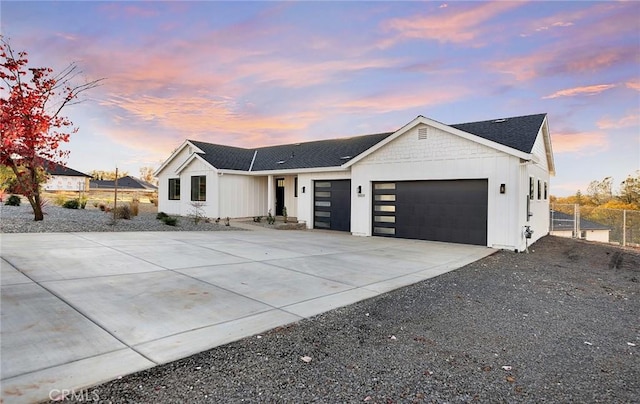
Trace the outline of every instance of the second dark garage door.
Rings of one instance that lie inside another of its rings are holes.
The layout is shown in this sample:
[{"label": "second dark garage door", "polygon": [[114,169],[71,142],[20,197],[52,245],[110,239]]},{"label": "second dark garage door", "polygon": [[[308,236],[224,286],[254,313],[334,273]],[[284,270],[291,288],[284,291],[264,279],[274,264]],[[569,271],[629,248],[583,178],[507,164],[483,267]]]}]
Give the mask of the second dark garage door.
[{"label": "second dark garage door", "polygon": [[480,245],[487,245],[487,224],[488,188],[486,179],[476,180],[401,181],[395,182],[373,182],[373,235]]}]

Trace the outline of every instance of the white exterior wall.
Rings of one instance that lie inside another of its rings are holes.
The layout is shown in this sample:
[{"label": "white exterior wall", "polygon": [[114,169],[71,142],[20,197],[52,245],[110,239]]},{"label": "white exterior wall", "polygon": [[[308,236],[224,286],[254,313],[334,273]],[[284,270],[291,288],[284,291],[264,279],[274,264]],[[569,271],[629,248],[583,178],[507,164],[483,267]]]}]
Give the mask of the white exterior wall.
[{"label": "white exterior wall", "polygon": [[[549,185],[550,174],[549,173],[542,132],[540,132],[534,144],[532,153],[536,162],[524,162],[521,164],[522,196],[520,203],[524,213],[520,219],[521,225],[520,244],[516,247],[521,251],[525,249],[527,243],[530,244],[536,241],[542,237],[549,234],[550,228],[550,207],[549,198],[550,194]],[[529,179],[531,176],[534,180],[534,199],[530,200],[530,212],[532,215],[527,222],[526,217],[526,203],[529,193]],[[524,237],[524,228],[528,225],[534,231],[531,239],[527,241]],[[540,181],[540,190],[541,198],[538,200],[538,181]],[[544,189],[545,181],[547,185],[547,197],[545,200]]]},{"label": "white exterior wall", "polygon": [[274,177],[280,178],[284,178],[285,182],[285,198],[284,205],[287,209],[287,215],[293,217],[297,217],[298,213],[298,206],[299,192],[297,198],[295,195],[295,176],[283,176],[285,177],[278,176]]},{"label": "white exterior wall", "polygon": [[56,191],[60,190],[77,191],[81,190],[84,191],[88,191],[87,177],[77,176],[70,176],[50,175],[47,181],[44,185],[44,189],[48,191]]},{"label": "white exterior wall", "polygon": [[229,217],[233,218],[263,216],[267,215],[267,177],[259,177],[235,174],[224,173],[218,176],[219,184],[218,203],[220,208],[218,217]]},{"label": "white exterior wall", "polygon": [[[418,139],[418,129],[427,125],[418,125],[390,143],[363,159],[352,167],[352,213],[351,228],[354,235],[371,236],[371,189],[373,181],[440,180],[473,179],[488,179],[488,247],[515,249],[521,229],[518,225],[518,173],[519,159],[494,149],[429,126],[426,139]],[[500,184],[506,184],[506,194],[499,193]],[[353,191],[361,185],[363,197]]]},{"label": "white exterior wall", "polygon": [[[191,177],[198,175],[206,175],[206,201],[202,201],[203,205],[204,215],[208,217],[219,217],[218,196],[218,175],[217,170],[213,169],[208,165],[197,159],[193,160],[187,167],[183,168],[179,175],[175,171],[190,157],[189,148],[185,147],[158,175],[159,184],[158,189],[158,211],[173,215],[187,216],[194,213],[195,209],[191,200]],[[180,178],[180,200],[168,200],[168,183],[170,178]]]},{"label": "white exterior wall", "polygon": [[[168,200],[168,183],[170,178],[180,178],[176,171],[182,163],[186,161],[189,156],[188,147],[185,147],[181,152],[177,154],[161,172],[157,174],[158,182],[158,212],[164,212],[168,214],[178,215],[182,214],[181,206],[184,201],[184,197],[182,194],[180,200]],[[183,192],[184,185],[181,178],[181,193]]]},{"label": "white exterior wall", "polygon": [[180,176],[181,183],[180,190],[181,195],[180,204],[180,215],[185,216],[192,215],[195,211],[193,204],[197,202],[191,201],[191,177],[206,175],[206,201],[200,202],[204,216],[212,218],[221,217],[219,210],[219,201],[218,197],[219,183],[219,178],[217,170],[199,160],[195,159],[186,167],[181,171]]},{"label": "white exterior wall", "polygon": [[[337,171],[317,173],[302,173],[298,175],[298,187],[299,189],[297,201],[297,211],[295,216],[297,217],[299,222],[304,222],[310,230],[313,228],[314,197],[313,193],[314,185],[314,181],[325,180],[336,180],[351,179],[350,171],[346,170],[344,171]],[[355,193],[354,184],[352,180],[352,198]],[[353,227],[353,215],[354,207],[352,204],[352,229]],[[302,190],[303,186],[305,189],[304,194]],[[294,216],[291,212],[290,216]]]}]

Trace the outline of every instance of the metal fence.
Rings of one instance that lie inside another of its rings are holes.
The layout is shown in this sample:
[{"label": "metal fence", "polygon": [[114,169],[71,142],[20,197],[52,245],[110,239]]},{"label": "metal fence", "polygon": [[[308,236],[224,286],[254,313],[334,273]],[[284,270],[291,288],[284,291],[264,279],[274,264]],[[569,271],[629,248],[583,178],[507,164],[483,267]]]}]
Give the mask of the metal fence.
[{"label": "metal fence", "polygon": [[555,235],[611,243],[626,246],[640,247],[640,210],[628,210],[608,209],[597,207],[574,204],[551,204],[550,232]]}]

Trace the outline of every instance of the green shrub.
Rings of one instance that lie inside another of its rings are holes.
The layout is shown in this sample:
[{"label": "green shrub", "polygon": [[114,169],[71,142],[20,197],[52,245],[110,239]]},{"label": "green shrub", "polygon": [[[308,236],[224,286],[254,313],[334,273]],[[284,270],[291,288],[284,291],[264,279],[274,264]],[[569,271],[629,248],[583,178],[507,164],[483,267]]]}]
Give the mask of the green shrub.
[{"label": "green shrub", "polygon": [[164,212],[158,212],[156,216],[156,219],[160,220],[164,220],[166,218],[170,216]]},{"label": "green shrub", "polygon": [[67,201],[65,195],[60,193],[57,193],[54,198],[53,203],[58,206],[63,206],[66,201]]},{"label": "green shrub", "polygon": [[85,209],[87,202],[87,198],[85,197],[81,197],[79,200],[79,206],[81,209]]},{"label": "green shrub", "polygon": [[168,216],[162,219],[162,221],[167,225],[172,226],[176,226],[178,221],[177,217],[174,217]]},{"label": "green shrub", "polygon": [[119,205],[121,206],[117,206],[115,210],[115,214],[116,218],[128,220],[131,219],[132,215],[131,209],[130,209],[129,205]]},{"label": "green shrub", "polygon": [[21,200],[19,196],[15,195],[12,195],[6,200],[5,205],[14,206],[20,206],[21,202]]},{"label": "green shrub", "polygon": [[72,209],[78,209],[80,205],[80,202],[76,199],[71,199],[73,200],[68,200],[63,203],[62,206],[63,208]]}]

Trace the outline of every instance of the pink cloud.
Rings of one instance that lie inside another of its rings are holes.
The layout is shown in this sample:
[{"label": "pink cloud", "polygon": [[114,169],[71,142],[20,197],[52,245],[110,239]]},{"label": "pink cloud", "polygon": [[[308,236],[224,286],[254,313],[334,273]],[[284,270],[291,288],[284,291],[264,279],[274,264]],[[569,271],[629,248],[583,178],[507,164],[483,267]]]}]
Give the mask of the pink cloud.
[{"label": "pink cloud", "polygon": [[234,99],[219,99],[215,100],[202,97],[183,95],[170,98],[157,97],[145,95],[140,97],[131,96],[127,97],[115,96],[101,104],[105,107],[116,107],[122,110],[129,116],[139,121],[156,124],[160,127],[185,134],[192,133],[205,133],[210,132],[239,134],[243,133],[277,131],[290,131],[304,129],[310,121],[319,118],[312,114],[307,114],[306,119],[301,119],[301,115],[263,116],[248,116],[235,112]]},{"label": "pink cloud", "polygon": [[600,85],[595,85],[578,87],[561,90],[557,91],[550,95],[541,98],[546,99],[551,99],[561,97],[568,97],[584,95],[590,96],[598,94],[617,86],[614,84],[602,84]]},{"label": "pink cloud", "polygon": [[640,91],[640,79],[634,79],[636,80],[632,80],[625,83],[626,87],[637,91]]},{"label": "pink cloud", "polygon": [[429,15],[420,15],[404,18],[397,18],[389,20],[383,23],[382,28],[387,32],[395,32],[395,36],[382,41],[379,45],[384,48],[391,46],[400,41],[412,39],[434,40],[443,43],[447,42],[477,46],[479,37],[486,33],[489,28],[482,25],[497,16],[515,8],[522,6],[522,3],[514,2],[491,2],[465,7],[458,5],[454,7],[439,7],[442,11]]},{"label": "pink cloud", "polygon": [[615,65],[634,63],[638,56],[635,47],[600,48],[594,47],[583,48],[579,50],[569,50],[569,43],[560,47],[546,49],[524,56],[515,57],[487,63],[489,67],[499,72],[512,75],[519,81],[528,81],[540,77],[560,74],[593,73]]},{"label": "pink cloud", "polygon": [[[623,65],[637,65],[640,61],[640,55],[635,44],[630,44],[621,39],[636,37],[637,27],[638,3],[616,3],[596,4],[589,8],[556,15],[532,22],[525,31],[534,32],[541,27],[549,27],[549,29],[540,31],[557,33],[554,41],[531,53],[487,63],[489,67],[499,72],[511,75],[518,81],[527,81],[539,77],[551,76],[560,74],[595,73],[614,66]],[[562,30],[551,30],[551,28],[562,28],[571,29],[570,34]],[[525,37],[531,34],[525,33]]]},{"label": "pink cloud", "polygon": [[556,132],[552,134],[552,140],[554,153],[558,154],[565,153],[576,153],[589,155],[599,152],[608,147],[608,142],[606,134],[599,132]]},{"label": "pink cloud", "polygon": [[344,59],[315,63],[311,61],[277,60],[265,60],[242,64],[236,68],[236,73],[241,77],[253,77],[257,83],[273,83],[283,87],[294,88],[306,87],[345,79],[345,75],[372,69],[385,69],[395,67],[401,64],[400,60],[388,59]]},{"label": "pink cloud", "polygon": [[600,119],[597,123],[598,128],[603,129],[617,129],[635,126],[640,128],[640,113],[636,112],[635,113],[631,113],[623,117],[616,120],[607,117]]},{"label": "pink cloud", "polygon": [[385,113],[395,111],[399,111],[416,108],[422,108],[449,103],[462,98],[468,94],[468,90],[460,88],[451,87],[446,89],[436,90],[438,89],[407,91],[398,90],[393,92],[378,94],[366,97],[346,101],[336,104],[336,108],[345,110],[351,113]]}]

